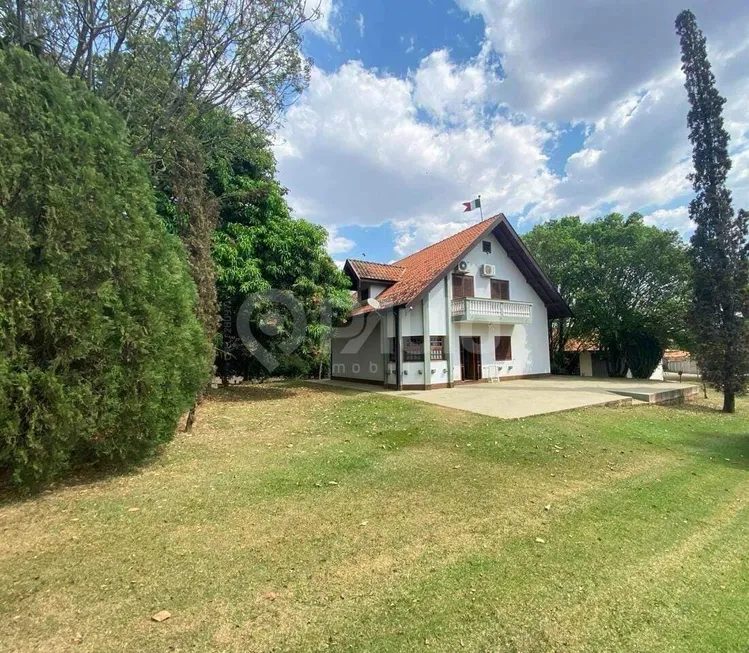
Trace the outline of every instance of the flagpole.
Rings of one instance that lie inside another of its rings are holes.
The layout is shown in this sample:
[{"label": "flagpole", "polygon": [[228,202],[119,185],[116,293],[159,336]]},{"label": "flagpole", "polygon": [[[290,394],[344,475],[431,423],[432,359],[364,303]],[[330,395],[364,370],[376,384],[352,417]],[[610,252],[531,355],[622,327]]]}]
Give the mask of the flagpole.
[{"label": "flagpole", "polygon": [[480,201],[481,198],[480,193],[478,196],[480,212],[481,220],[483,223],[483,210],[482,205]]}]

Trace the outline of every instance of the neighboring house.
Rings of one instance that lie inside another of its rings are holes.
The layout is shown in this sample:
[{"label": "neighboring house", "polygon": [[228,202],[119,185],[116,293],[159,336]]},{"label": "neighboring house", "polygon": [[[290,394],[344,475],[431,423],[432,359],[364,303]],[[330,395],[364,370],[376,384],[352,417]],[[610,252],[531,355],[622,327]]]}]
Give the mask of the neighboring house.
[{"label": "neighboring house", "polygon": [[447,387],[464,382],[546,375],[550,373],[547,319],[571,316],[571,311],[553,285],[542,271],[504,215],[499,214],[392,264],[348,259],[342,269],[351,278],[360,303],[352,310],[350,324],[335,331],[331,350],[331,374],[333,378],[374,383],[397,389],[429,389]]},{"label": "neighboring house", "polygon": [[[568,340],[565,350],[569,352],[577,352],[579,355],[579,364],[580,376],[586,377],[607,378],[609,375],[605,355],[599,350],[598,346],[590,342],[585,342],[574,340]],[[664,381],[664,367],[665,353],[664,358],[658,365],[649,378],[652,380]],[[632,378],[631,370],[627,370],[627,378]]]},{"label": "neighboring house", "polygon": [[699,375],[700,373],[696,361],[692,359],[689,352],[681,350],[666,350],[663,357],[664,371],[679,374]]}]

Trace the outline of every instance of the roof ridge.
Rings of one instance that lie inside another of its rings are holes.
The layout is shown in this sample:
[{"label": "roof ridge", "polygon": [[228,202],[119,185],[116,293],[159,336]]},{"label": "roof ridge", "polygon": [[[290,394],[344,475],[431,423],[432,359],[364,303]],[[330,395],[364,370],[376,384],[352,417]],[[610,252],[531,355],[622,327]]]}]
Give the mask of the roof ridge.
[{"label": "roof ridge", "polygon": [[363,259],[359,259],[347,258],[346,260],[353,262],[365,263],[370,264],[380,265],[390,267],[396,267],[401,268],[404,266],[399,266],[394,264],[384,263],[377,261]]},{"label": "roof ridge", "polygon": [[443,244],[447,241],[460,235],[469,230],[477,227],[482,224],[492,222],[502,215],[501,213],[485,219],[477,223],[471,225],[441,240],[431,244],[404,257],[395,262],[393,265],[396,266],[400,263],[412,257],[422,253],[432,248]]}]

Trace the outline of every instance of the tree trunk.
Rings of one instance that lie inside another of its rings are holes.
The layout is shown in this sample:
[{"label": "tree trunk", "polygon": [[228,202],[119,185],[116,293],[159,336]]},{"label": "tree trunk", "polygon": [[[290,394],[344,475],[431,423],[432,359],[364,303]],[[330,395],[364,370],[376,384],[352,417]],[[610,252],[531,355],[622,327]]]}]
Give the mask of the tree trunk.
[{"label": "tree trunk", "polygon": [[724,396],[723,413],[735,413],[735,393],[731,392],[725,392]]}]

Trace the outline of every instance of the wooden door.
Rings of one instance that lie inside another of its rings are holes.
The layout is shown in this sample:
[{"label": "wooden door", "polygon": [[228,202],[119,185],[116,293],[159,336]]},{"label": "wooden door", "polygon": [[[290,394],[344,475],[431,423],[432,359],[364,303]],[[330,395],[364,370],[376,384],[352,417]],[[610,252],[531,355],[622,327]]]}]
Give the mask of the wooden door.
[{"label": "wooden door", "polygon": [[465,337],[460,337],[460,351],[461,373],[461,379],[465,381],[470,380],[479,380],[482,378],[481,371],[481,344],[479,336],[469,336]]}]

